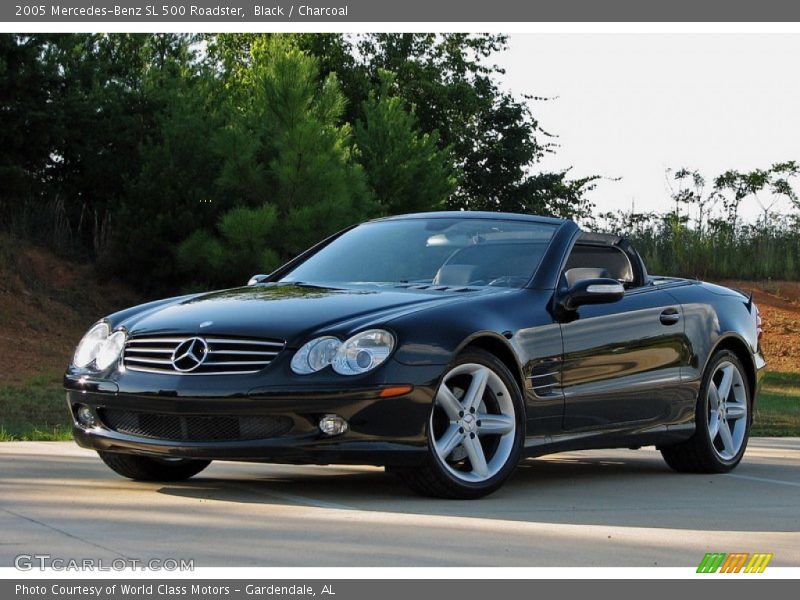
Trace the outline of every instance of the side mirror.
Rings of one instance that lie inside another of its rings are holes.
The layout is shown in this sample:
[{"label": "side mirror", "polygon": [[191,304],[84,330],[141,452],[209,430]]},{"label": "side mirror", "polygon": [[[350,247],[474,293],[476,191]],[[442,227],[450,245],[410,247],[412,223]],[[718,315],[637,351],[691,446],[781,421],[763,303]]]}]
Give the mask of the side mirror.
[{"label": "side mirror", "polygon": [[605,278],[598,278],[594,279],[589,279],[579,280],[569,288],[563,296],[560,303],[566,311],[573,311],[582,305],[611,303],[618,301],[624,296],[625,290],[623,285],[616,280]]},{"label": "side mirror", "polygon": [[248,280],[247,285],[248,286],[252,286],[262,282],[269,277],[265,274],[258,274],[253,276]]}]

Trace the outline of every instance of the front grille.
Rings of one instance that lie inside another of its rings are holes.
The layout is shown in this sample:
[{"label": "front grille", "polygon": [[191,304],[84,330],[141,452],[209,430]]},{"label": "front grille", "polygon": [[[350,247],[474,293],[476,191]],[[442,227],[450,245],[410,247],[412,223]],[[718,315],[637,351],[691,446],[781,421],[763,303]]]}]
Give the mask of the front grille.
[{"label": "front grille", "polygon": [[[188,375],[214,375],[254,373],[264,368],[278,355],[285,345],[284,341],[276,340],[210,336],[206,337],[178,335],[133,336],[127,341],[124,353],[124,364],[127,369],[134,371]],[[178,359],[175,352],[180,347],[185,348],[190,340],[199,340],[194,347],[195,358]]]},{"label": "front grille", "polygon": [[279,416],[240,416],[218,415],[181,415],[159,414],[108,409],[101,409],[100,418],[106,426],[115,431],[136,436],[174,441],[229,441],[267,439],[284,435],[292,428],[293,422],[289,417]]}]

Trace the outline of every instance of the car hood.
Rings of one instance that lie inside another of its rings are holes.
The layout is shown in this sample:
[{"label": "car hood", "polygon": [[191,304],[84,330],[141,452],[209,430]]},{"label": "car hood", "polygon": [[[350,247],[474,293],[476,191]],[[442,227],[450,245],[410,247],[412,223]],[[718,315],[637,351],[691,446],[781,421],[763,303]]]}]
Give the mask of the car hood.
[{"label": "car hood", "polygon": [[283,284],[268,284],[226,290],[180,298],[173,302],[133,315],[121,323],[133,335],[177,333],[188,334],[244,336],[285,340],[290,347],[303,343],[312,335],[336,331],[342,334],[373,324],[385,322],[408,312],[448,303],[463,301],[470,297],[486,294],[487,290],[451,292],[430,290],[363,288],[335,289]]}]

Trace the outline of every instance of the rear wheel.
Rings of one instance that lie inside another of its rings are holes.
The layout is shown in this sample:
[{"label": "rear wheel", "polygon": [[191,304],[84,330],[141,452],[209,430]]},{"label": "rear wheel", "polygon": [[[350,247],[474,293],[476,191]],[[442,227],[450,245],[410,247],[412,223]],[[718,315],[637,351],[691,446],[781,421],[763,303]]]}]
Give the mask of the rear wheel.
[{"label": "rear wheel", "polygon": [[475,498],[487,495],[499,488],[512,473],[520,458],[525,434],[525,412],[519,387],[506,366],[492,354],[478,349],[471,349],[458,357],[442,379],[436,394],[428,425],[428,442],[429,452],[425,463],[420,467],[402,470],[397,473],[413,490],[424,495],[448,498]]},{"label": "rear wheel", "polygon": [[721,350],[714,355],[706,371],[697,404],[695,434],[688,440],[676,445],[662,448],[661,452],[668,465],[679,472],[718,473],[728,472],[738,465],[744,454],[750,433],[752,398],[744,368],[736,355],[727,350]]},{"label": "rear wheel", "polygon": [[135,480],[164,482],[185,480],[197,474],[207,467],[211,461],[206,460],[158,458],[154,458],[137,455],[97,451],[100,457],[106,465],[120,475]]}]

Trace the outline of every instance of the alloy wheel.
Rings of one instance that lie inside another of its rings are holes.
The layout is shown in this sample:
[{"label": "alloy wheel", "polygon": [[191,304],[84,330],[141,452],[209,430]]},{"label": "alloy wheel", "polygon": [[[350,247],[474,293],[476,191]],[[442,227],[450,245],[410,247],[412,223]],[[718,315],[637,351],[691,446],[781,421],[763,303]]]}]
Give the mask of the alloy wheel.
[{"label": "alloy wheel", "polygon": [[444,377],[436,394],[434,408],[431,414],[429,430],[436,457],[443,467],[454,477],[464,482],[477,483],[487,481],[496,475],[507,462],[513,450],[516,426],[516,417],[514,403],[507,387],[498,374],[486,366],[475,363],[465,363],[452,368]]},{"label": "alloy wheel", "polygon": [[739,452],[745,440],[747,428],[748,410],[747,395],[743,378],[739,368],[730,361],[722,361],[716,368],[709,382],[707,394],[707,421],[709,437],[713,448],[717,455],[723,460],[729,461],[735,458]]}]

